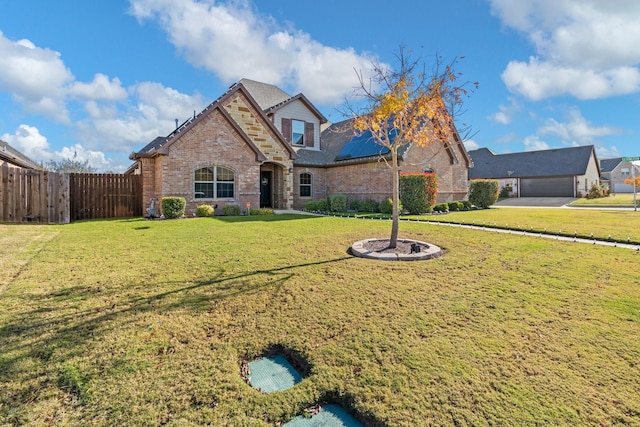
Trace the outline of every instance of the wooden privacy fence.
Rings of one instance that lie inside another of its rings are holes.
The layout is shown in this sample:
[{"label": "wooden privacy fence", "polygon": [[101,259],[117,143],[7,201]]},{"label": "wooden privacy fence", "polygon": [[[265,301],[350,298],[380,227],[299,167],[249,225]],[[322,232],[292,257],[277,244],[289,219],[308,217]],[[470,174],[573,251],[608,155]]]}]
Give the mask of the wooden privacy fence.
[{"label": "wooden privacy fence", "polygon": [[133,217],[142,216],[141,176],[137,175],[109,174],[78,174],[72,173],[70,177],[70,202],[71,220]]},{"label": "wooden privacy fence", "polygon": [[10,167],[5,163],[0,168],[0,222],[15,222],[34,221],[44,223],[68,223],[75,220],[131,217],[143,216],[141,178],[137,175],[107,174],[67,174]]},{"label": "wooden privacy fence", "polygon": [[0,222],[15,222],[32,221],[46,223],[66,223],[70,222],[69,209],[69,176],[61,173],[10,167],[5,163],[0,166]]}]

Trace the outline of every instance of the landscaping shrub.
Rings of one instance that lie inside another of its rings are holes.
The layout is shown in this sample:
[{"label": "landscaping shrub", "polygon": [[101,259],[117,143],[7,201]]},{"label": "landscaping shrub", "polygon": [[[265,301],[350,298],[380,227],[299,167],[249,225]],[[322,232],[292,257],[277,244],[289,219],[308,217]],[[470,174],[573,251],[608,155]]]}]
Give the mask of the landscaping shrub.
[{"label": "landscaping shrub", "polygon": [[329,210],[332,212],[346,212],[347,208],[347,199],[346,195],[338,194],[334,194],[329,196]]},{"label": "landscaping shrub", "polygon": [[[392,215],[393,206],[393,202],[391,198],[387,199],[380,202],[380,213]],[[401,201],[399,204],[399,211],[402,211],[403,207]]]},{"label": "landscaping shrub", "polygon": [[254,208],[249,211],[251,216],[256,215],[270,215],[274,213],[273,209],[265,208]]},{"label": "landscaping shrub", "polygon": [[459,211],[463,210],[464,206],[462,202],[457,201],[453,201],[448,203],[448,210],[451,211]]},{"label": "landscaping shrub", "polygon": [[433,212],[437,212],[441,213],[448,212],[448,203],[440,203],[433,206]]},{"label": "landscaping shrub", "polygon": [[241,207],[238,205],[225,205],[223,208],[223,214],[226,216],[240,216],[242,213]]},{"label": "landscaping shrub", "polygon": [[470,210],[472,207],[472,203],[470,201],[466,200],[461,202],[463,203],[463,209],[466,210]]},{"label": "landscaping shrub", "polygon": [[186,204],[186,200],[182,197],[162,197],[162,213],[165,219],[174,219],[183,217],[185,212]]},{"label": "landscaping shrub", "polygon": [[309,201],[305,203],[305,207],[304,209],[311,212],[326,212],[328,204],[326,199],[319,199],[321,200]]},{"label": "landscaping shrub", "polygon": [[437,195],[437,182],[435,173],[407,173],[400,176],[400,198],[403,208],[411,214],[423,214],[430,211],[435,202]]},{"label": "landscaping shrub", "polygon": [[357,199],[355,199],[350,201],[349,206],[350,209],[356,211],[360,211],[361,209],[361,201]]},{"label": "landscaping shrub", "polygon": [[594,183],[588,193],[587,196],[588,199],[600,198],[605,197],[605,194],[604,187],[598,184]]},{"label": "landscaping shrub", "polygon": [[499,184],[498,180],[488,179],[480,179],[476,180],[472,180],[470,186],[469,202],[480,208],[487,208],[497,201],[499,193]]},{"label": "landscaping shrub", "polygon": [[360,204],[360,212],[375,213],[379,212],[380,210],[380,206],[378,202],[372,199],[364,199]]},{"label": "landscaping shrub", "polygon": [[196,211],[196,216],[199,217],[208,217],[213,216],[214,212],[214,208],[212,206],[208,205],[198,205]]},{"label": "landscaping shrub", "polygon": [[500,190],[499,197],[500,199],[507,198],[511,197],[510,196],[510,192],[509,188],[505,187],[504,187]]}]

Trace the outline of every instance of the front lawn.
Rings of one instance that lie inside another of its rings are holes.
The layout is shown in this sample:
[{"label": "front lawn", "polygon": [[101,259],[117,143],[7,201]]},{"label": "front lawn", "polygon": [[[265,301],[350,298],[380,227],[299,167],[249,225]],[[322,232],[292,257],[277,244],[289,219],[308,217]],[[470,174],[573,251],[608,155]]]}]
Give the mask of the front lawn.
[{"label": "front lawn", "polygon": [[406,219],[417,219],[431,221],[437,221],[476,225],[490,227],[510,228],[518,230],[565,234],[592,237],[604,240],[611,238],[620,241],[640,242],[640,212],[621,210],[583,209],[572,209],[511,208],[492,208],[480,210],[452,212],[444,215],[437,215],[407,216]]},{"label": "front lawn", "polygon": [[[579,206],[590,207],[608,206],[615,207],[634,207],[634,195],[631,193],[617,193],[606,197],[589,199],[585,198],[580,198],[575,201],[570,205],[572,206],[581,207]],[[636,202],[638,201],[638,197],[636,194]]]},{"label": "front lawn", "polygon": [[[288,420],[320,400],[336,401],[371,424],[395,426],[436,425],[640,425],[640,401],[637,390],[640,373],[640,288],[638,251],[409,222],[400,224],[400,237],[429,241],[445,249],[444,257],[424,262],[384,262],[351,257],[346,252],[351,243],[364,238],[389,236],[390,221],[286,215],[153,221],[139,219],[81,222],[63,226],[0,226],[0,237],[10,231],[18,251],[2,251],[13,271],[0,281],[0,425],[163,425],[272,426]],[[275,344],[291,350],[307,361],[311,374],[290,390],[262,395],[241,379],[241,360],[257,357]],[[609,222],[610,231],[637,218],[630,212],[622,220]]]}]

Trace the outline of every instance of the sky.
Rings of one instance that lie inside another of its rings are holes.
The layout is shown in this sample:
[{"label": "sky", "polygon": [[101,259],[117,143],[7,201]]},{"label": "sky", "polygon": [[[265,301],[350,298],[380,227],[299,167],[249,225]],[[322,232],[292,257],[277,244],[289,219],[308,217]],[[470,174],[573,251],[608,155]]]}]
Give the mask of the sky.
[{"label": "sky", "polygon": [[124,172],[132,163],[128,156],[158,136],[165,136],[181,123],[217,99],[235,82],[247,78],[277,85],[291,95],[302,93],[332,122],[344,121],[344,104],[358,84],[356,70],[367,75],[375,61],[396,68],[400,48],[431,68],[439,55],[445,62],[457,61],[454,69],[461,74],[459,81],[479,82],[479,87],[468,94],[456,123],[469,150],[486,147],[498,154],[587,145],[594,145],[599,159],[640,155],[640,24],[640,0],[399,0],[395,1],[367,0],[304,2],[297,0],[22,0],[3,3],[0,15],[0,138],[39,163],[69,159],[86,161],[100,172]]}]

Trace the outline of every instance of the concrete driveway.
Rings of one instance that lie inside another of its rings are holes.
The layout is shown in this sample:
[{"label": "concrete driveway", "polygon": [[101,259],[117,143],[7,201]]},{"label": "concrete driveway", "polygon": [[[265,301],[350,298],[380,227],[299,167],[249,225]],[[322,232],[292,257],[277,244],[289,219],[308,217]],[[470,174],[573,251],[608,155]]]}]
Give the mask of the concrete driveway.
[{"label": "concrete driveway", "polygon": [[576,198],[564,197],[521,197],[517,198],[511,198],[502,200],[494,204],[493,207],[534,207],[557,208],[565,207],[572,202],[576,200]]}]

